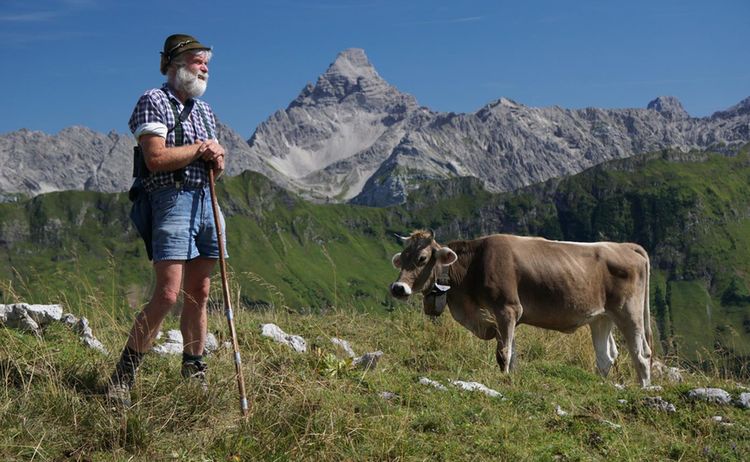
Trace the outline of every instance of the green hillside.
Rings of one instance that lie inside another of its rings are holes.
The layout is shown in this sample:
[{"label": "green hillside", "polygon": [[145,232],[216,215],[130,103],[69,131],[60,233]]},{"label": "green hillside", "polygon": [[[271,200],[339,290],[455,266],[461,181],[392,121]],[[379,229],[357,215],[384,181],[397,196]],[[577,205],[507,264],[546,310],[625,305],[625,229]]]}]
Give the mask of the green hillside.
[{"label": "green hillside", "polygon": [[[750,410],[690,400],[688,392],[697,387],[721,387],[735,398],[745,391],[734,377],[720,377],[716,370],[684,374],[684,382],[675,385],[655,376],[661,390],[640,389],[625,351],[606,381],[595,373],[593,348],[585,329],[568,336],[522,326],[518,332],[519,367],[511,375],[500,374],[494,360],[494,342],[481,341],[446,317],[433,323],[414,308],[384,313],[335,310],[313,314],[288,313],[282,310],[237,312],[236,322],[250,412],[247,421],[240,417],[232,349],[222,349],[209,357],[208,393],[179,376],[179,357],[146,356],[133,392],[135,407],[124,413],[111,412],[101,392],[116,360],[84,347],[70,330],[54,323],[41,338],[12,329],[0,329],[0,460],[5,461],[421,461],[656,461],[675,460],[746,461],[750,450]],[[127,322],[111,322],[107,307],[89,303],[100,312],[92,321],[95,334],[111,352],[118,352],[126,335]],[[259,324],[270,322],[308,340],[309,351],[302,354],[260,335]],[[332,337],[347,339],[357,354],[380,350],[384,354],[375,369],[363,370],[352,366],[352,361],[328,340]],[[451,380],[476,381],[502,394],[502,398],[462,390],[450,384]],[[227,332],[222,313],[212,313],[208,321],[211,332]],[[665,412],[649,402],[658,396],[676,407],[676,413]],[[445,391],[419,383],[422,376],[443,384]],[[164,328],[178,328],[179,320],[170,315]]]},{"label": "green hillside", "polygon": [[[397,306],[387,295],[387,286],[396,276],[389,259],[400,247],[394,233],[406,234],[413,228],[434,228],[440,242],[498,232],[544,236],[553,239],[635,241],[645,246],[652,257],[652,307],[662,352],[694,360],[718,349],[729,359],[750,356],[750,164],[747,147],[734,158],[714,154],[661,152],[601,165],[573,177],[547,182],[510,194],[489,194],[477,180],[467,178],[423,184],[405,205],[379,209],[347,205],[312,204],[276,187],[265,178],[250,171],[217,184],[219,199],[226,214],[233,290],[243,308],[259,309],[275,307],[300,312],[315,312],[336,308],[381,312]],[[0,204],[0,259],[1,301],[78,302],[92,296],[119,315],[128,317],[147,299],[151,268],[128,219],[129,203],[125,195],[84,192],[51,193],[15,203]]]}]

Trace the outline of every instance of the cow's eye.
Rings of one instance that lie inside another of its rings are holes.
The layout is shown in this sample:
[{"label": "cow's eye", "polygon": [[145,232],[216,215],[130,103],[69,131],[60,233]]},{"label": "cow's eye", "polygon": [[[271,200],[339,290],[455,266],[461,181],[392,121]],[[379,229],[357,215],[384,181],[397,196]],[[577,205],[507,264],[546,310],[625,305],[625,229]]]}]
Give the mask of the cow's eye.
[{"label": "cow's eye", "polygon": [[418,263],[421,265],[425,264],[427,260],[427,257],[425,256],[420,256],[418,260]]}]

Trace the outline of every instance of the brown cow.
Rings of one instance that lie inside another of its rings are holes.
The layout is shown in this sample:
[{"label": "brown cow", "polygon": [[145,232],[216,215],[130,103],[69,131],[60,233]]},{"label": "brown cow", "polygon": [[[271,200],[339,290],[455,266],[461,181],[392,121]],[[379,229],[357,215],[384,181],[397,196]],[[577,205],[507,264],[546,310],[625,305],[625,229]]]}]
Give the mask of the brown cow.
[{"label": "brown cow", "polygon": [[590,325],[598,370],[603,376],[607,375],[618,354],[612,331],[615,324],[623,334],[642,387],[650,385],[651,337],[649,302],[649,259],[646,251],[638,244],[605,242],[587,243],[552,241],[541,238],[498,234],[467,241],[452,241],[444,247],[435,241],[433,231],[415,231],[405,240],[406,248],[392,258],[393,265],[400,270],[399,279],[390,286],[392,296],[405,301],[412,293],[421,292],[424,297],[424,313],[435,316],[440,315],[446,302],[454,319],[483,340],[497,339],[496,360],[503,372],[509,372],[515,326],[520,323],[570,333],[584,325]]}]

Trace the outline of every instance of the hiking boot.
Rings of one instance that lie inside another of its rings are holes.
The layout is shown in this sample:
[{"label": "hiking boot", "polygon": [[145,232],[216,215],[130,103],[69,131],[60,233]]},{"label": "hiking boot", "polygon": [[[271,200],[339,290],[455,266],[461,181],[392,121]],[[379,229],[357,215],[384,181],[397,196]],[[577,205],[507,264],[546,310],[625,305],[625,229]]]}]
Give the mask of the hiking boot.
[{"label": "hiking boot", "polygon": [[123,351],[119,360],[109,380],[106,394],[107,400],[112,407],[126,409],[132,406],[130,392],[135,383],[135,379],[138,368],[144,356],[144,353],[140,353],[126,346]]},{"label": "hiking boot", "polygon": [[116,409],[127,409],[132,407],[131,394],[131,387],[129,384],[116,381],[108,383],[106,398],[110,406]]},{"label": "hiking boot", "polygon": [[207,364],[203,361],[197,360],[195,361],[185,361],[182,363],[181,372],[182,377],[188,379],[193,379],[197,383],[199,383],[203,391],[208,391],[208,385],[206,381]]}]

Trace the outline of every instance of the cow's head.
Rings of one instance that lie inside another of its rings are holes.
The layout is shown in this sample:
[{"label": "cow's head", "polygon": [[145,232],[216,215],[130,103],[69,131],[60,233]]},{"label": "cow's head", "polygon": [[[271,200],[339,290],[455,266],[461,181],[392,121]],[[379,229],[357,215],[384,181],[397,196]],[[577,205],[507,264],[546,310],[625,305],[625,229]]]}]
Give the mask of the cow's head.
[{"label": "cow's head", "polygon": [[443,268],[454,263],[457,259],[456,253],[448,247],[443,247],[435,241],[433,231],[414,231],[408,238],[402,238],[406,246],[403,251],[394,255],[392,261],[394,267],[400,270],[399,278],[390,287],[390,292],[393,297],[405,301],[412,293],[421,292],[424,296],[424,313],[436,316],[442,313],[443,305],[435,306],[435,294],[441,291],[445,292],[447,288],[437,282]]}]

